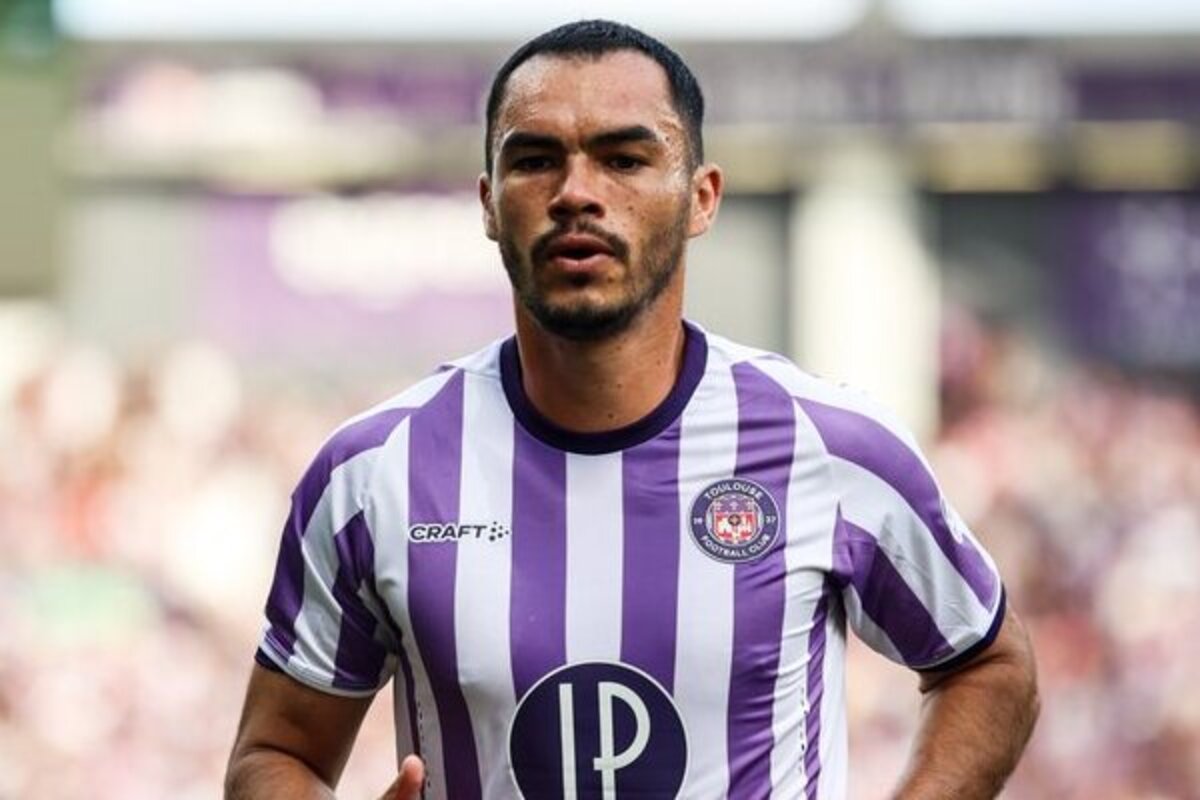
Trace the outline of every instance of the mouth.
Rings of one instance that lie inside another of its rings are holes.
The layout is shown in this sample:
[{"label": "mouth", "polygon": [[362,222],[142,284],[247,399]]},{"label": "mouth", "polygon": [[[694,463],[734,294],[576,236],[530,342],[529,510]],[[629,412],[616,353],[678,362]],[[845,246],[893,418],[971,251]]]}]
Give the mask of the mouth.
[{"label": "mouth", "polygon": [[548,263],[570,273],[587,272],[598,268],[615,255],[613,249],[600,238],[586,235],[568,234],[553,239],[545,251],[545,257]]}]

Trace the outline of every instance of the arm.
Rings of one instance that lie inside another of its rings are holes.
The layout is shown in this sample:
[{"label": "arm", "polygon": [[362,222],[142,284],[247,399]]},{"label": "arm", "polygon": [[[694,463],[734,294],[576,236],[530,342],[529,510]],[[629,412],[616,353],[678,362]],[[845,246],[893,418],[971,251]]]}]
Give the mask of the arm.
[{"label": "arm", "polygon": [[[355,738],[372,698],[343,697],[314,690],[281,673],[268,670],[256,664],[253,669],[235,743],[228,764],[225,785],[225,800],[287,797],[291,800],[324,800],[335,797],[333,792],[347,761]],[[402,764],[399,775],[380,800],[416,800],[424,780],[423,766],[416,756],[408,756]]]},{"label": "arm", "polygon": [[919,727],[907,771],[894,797],[898,800],[982,800],[995,797],[1014,768],[1031,733],[1039,711],[1034,657],[1029,637],[1022,623],[1009,609],[994,642],[978,656],[957,670],[921,674],[920,690],[924,696]]},{"label": "arm", "polygon": [[286,797],[302,800],[331,798],[371,699],[336,696],[310,688],[281,673],[270,671],[257,664],[253,668],[235,743],[228,764],[225,785],[225,800],[251,800],[255,798]]}]

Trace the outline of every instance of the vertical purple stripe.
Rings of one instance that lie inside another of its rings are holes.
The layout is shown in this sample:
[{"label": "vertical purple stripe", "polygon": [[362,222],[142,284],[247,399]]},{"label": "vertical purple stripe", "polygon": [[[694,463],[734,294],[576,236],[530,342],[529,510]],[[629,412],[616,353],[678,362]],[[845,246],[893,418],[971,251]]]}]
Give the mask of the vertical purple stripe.
[{"label": "vertical purple stripe", "polygon": [[520,426],[515,425],[512,516],[513,522],[510,621],[510,643],[515,694],[518,699],[542,676],[566,662],[566,454],[551,448],[534,438]]},{"label": "vertical purple stripe", "polygon": [[879,477],[901,495],[928,529],[942,552],[961,575],[985,608],[991,608],[1000,582],[980,553],[969,540],[957,542],[944,515],[941,494],[932,475],[914,451],[879,422],[861,414],[810,400],[798,399],[799,404],[815,426],[830,453],[858,465]]},{"label": "vertical purple stripe", "polygon": [[383,445],[396,427],[413,413],[414,408],[404,407],[387,409],[348,425],[334,434],[322,448],[303,477],[294,495],[294,502],[301,518],[306,526],[329,481],[332,471],[338,466],[364,451]]},{"label": "vertical purple stripe", "polygon": [[680,426],[678,422],[656,439],[623,453],[623,587],[621,660],[642,669],[661,683],[668,692],[673,691],[677,617],[680,533],[679,490],[678,478]]},{"label": "vertical purple stripe", "polygon": [[362,452],[382,445],[394,429],[413,412],[411,408],[392,408],[350,424],[335,433],[317,454],[293,494],[291,511],[284,527],[274,576],[266,607],[266,615],[271,626],[270,635],[274,643],[282,650],[281,655],[290,656],[295,649],[295,621],[302,605],[304,585],[304,563],[301,542],[316,506],[329,484],[332,470]]},{"label": "vertical purple stripe", "polygon": [[729,750],[730,798],[769,797],[771,789],[770,756],[774,741],[772,725],[774,698],[783,631],[786,567],[784,554],[788,522],[786,505],[791,466],[794,456],[795,419],[792,398],[778,385],[753,366],[743,363],[732,367],[738,402],[738,447],[736,476],[756,481],[772,495],[779,510],[779,533],[774,546],[760,560],[736,565],[734,579],[733,650],[728,707],[727,739]]},{"label": "vertical purple stripe", "polygon": [[826,626],[829,598],[828,581],[816,606],[809,634],[808,648],[805,729],[805,748],[804,761],[806,788],[805,800],[816,800],[821,767],[820,748],[820,727],[824,685],[823,680],[824,661],[826,646]]},{"label": "vertical purple stripe", "polygon": [[333,539],[338,558],[338,568],[332,592],[342,614],[335,660],[334,687],[349,689],[372,689],[376,687],[386,659],[386,650],[375,637],[378,621],[362,600],[358,592],[364,583],[369,586],[374,583],[374,547],[364,514],[360,510]]},{"label": "vertical purple stripe", "polygon": [[917,667],[937,662],[950,654],[954,650],[942,635],[929,611],[908,585],[870,533],[843,519],[839,509],[834,538],[833,580],[841,587],[852,585],[860,600],[863,610],[888,637],[908,665]]},{"label": "vertical purple stripe", "polygon": [[[459,685],[455,622],[456,541],[440,541],[408,546],[408,591],[409,613],[414,636],[434,697],[442,737],[443,766],[448,796],[455,798],[476,798],[481,796],[479,769],[469,713]],[[459,512],[463,426],[463,402],[464,380],[462,372],[456,372],[435,398],[412,416],[410,427],[409,476],[409,523],[458,522]]]},{"label": "vertical purple stripe", "polygon": [[273,579],[266,605],[266,616],[270,625],[267,635],[276,649],[285,657],[289,657],[294,651],[296,637],[295,624],[302,605],[304,588],[304,560],[302,550],[302,535],[307,526],[307,518],[302,517],[297,502],[293,498],[293,504],[283,531]]}]

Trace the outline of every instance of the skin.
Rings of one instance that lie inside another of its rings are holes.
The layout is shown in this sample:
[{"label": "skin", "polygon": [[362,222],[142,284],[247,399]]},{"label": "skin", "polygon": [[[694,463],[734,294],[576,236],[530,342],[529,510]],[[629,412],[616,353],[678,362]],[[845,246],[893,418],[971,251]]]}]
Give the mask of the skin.
[{"label": "skin", "polygon": [[[227,769],[225,784],[225,800],[248,800],[285,797],[291,800],[327,800],[335,797],[334,792],[371,699],[336,696],[312,689],[280,673],[254,665],[236,738]],[[424,768],[417,756],[408,756],[402,763],[395,780],[379,800],[417,800],[424,777]]]},{"label": "skin", "polygon": [[984,800],[996,797],[1016,765],[1028,741],[1040,710],[1035,661],[1031,641],[1023,624],[1009,606],[994,643],[966,665],[952,672],[922,672],[919,686],[923,697],[920,721],[908,766],[893,797],[897,800]]},{"label": "skin", "polygon": [[[526,394],[543,415],[564,429],[585,432],[611,430],[635,422],[660,404],[674,384],[681,362],[683,342],[682,315],[686,239],[704,234],[715,219],[723,188],[723,174],[714,164],[693,167],[685,129],[671,101],[666,74],[650,57],[631,51],[619,51],[596,58],[533,57],[512,74],[495,123],[493,168],[478,180],[486,235],[498,243],[513,286],[516,328]],[[571,273],[539,257],[539,246],[558,233],[581,230],[595,232],[620,244],[619,253],[585,274]],[[619,325],[594,324],[591,333],[576,334],[590,322],[618,316],[623,309],[633,312]],[[575,320],[569,335],[554,323],[560,320]]]},{"label": "skin", "polygon": [[[541,414],[564,429],[582,432],[610,430],[635,422],[663,401],[676,381],[683,352],[682,304],[687,239],[704,234],[715,219],[723,189],[722,173],[716,165],[693,165],[683,125],[671,103],[665,72],[646,55],[621,51],[595,58],[533,57],[513,73],[496,121],[493,166],[478,179],[485,234],[497,243],[514,288],[515,319],[524,390]],[[993,798],[1017,761],[1038,712],[1032,650],[1021,622],[1009,613],[993,645],[956,672],[923,674],[920,686],[925,698],[914,754],[895,797],[907,800]],[[255,664],[226,778],[226,800],[331,798],[371,699],[327,695]],[[566,264],[546,250],[560,236],[574,231],[597,237],[613,251],[582,266]],[[409,755],[381,800],[416,800],[425,777],[421,760]]]}]

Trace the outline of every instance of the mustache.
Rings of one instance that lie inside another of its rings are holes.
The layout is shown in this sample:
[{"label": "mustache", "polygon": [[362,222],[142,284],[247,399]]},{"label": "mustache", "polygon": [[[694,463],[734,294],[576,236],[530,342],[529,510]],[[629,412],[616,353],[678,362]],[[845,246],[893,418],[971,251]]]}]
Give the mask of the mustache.
[{"label": "mustache", "polygon": [[556,239],[562,236],[571,234],[592,236],[604,242],[617,260],[628,263],[629,245],[620,237],[590,222],[584,221],[571,224],[559,225],[550,231],[538,237],[533,244],[530,251],[530,255],[532,263],[545,263],[547,251]]}]

